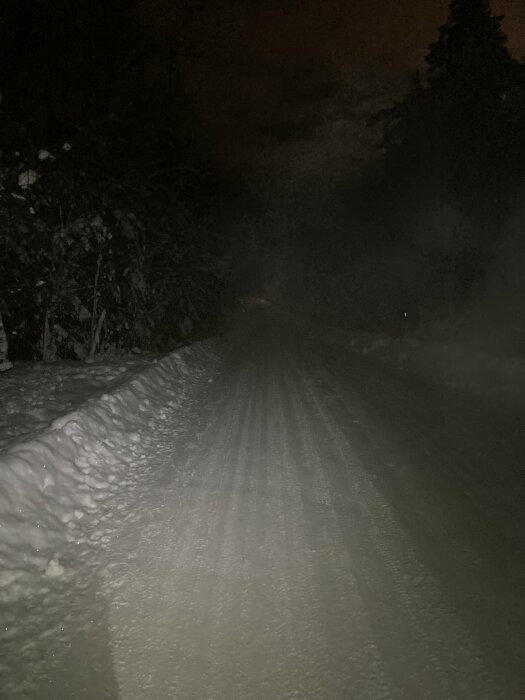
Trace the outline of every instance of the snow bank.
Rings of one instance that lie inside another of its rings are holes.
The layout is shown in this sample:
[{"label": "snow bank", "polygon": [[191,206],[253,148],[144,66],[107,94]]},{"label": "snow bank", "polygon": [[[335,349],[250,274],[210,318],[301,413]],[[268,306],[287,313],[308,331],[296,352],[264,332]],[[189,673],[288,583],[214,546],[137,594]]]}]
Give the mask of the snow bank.
[{"label": "snow bank", "polygon": [[427,380],[466,390],[477,395],[504,402],[508,405],[522,408],[525,397],[525,359],[496,356],[459,343],[449,344],[425,342],[414,337],[394,338],[385,334],[344,329],[326,328],[321,329],[311,322],[303,319],[299,322],[302,328],[310,336],[375,359],[390,366],[419,375]]},{"label": "snow bank", "polygon": [[[113,389],[131,376],[149,366],[154,357],[145,355],[136,355],[87,364],[76,362],[16,362],[13,371],[0,376],[0,452],[16,442],[30,439],[37,434],[44,432],[54,420],[84,403],[89,399]],[[0,360],[0,372],[3,367]]]},{"label": "snow bank", "polygon": [[0,460],[0,596],[17,597],[17,585],[28,572],[55,577],[63,570],[64,551],[85,543],[85,522],[95,523],[102,503],[121,489],[130,478],[130,467],[140,462],[147,448],[152,423],[163,418],[173,420],[188,388],[206,369],[210,369],[216,356],[208,345],[199,343],[180,350],[159,361],[120,386],[114,391],[88,401],[78,409],[54,421],[51,427],[40,435],[3,453]]},{"label": "snow bank", "polygon": [[521,358],[498,357],[459,343],[449,344],[429,343],[410,337],[399,339],[368,333],[356,332],[348,334],[344,341],[345,346],[364,355],[368,355],[397,368],[415,373],[430,380],[466,390],[478,395],[518,404],[525,399],[525,359]]}]

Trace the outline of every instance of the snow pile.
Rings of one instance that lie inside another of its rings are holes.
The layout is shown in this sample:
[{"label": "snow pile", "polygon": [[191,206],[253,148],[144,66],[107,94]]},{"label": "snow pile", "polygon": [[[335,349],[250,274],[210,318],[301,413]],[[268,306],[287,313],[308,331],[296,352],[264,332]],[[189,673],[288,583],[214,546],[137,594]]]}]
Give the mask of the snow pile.
[{"label": "snow pile", "polygon": [[345,339],[346,346],[363,354],[369,355],[397,368],[413,372],[431,380],[443,383],[449,386],[467,390],[475,394],[493,399],[499,399],[518,404],[522,402],[525,396],[525,359],[498,356],[458,343],[443,344],[426,342],[410,337],[399,339],[367,333],[355,332]]},{"label": "snow pile", "polygon": [[91,541],[100,538],[97,528],[102,503],[124,488],[129,492],[140,476],[136,469],[144,464],[152,434],[151,425],[161,418],[173,420],[187,390],[195,379],[212,366],[215,355],[206,344],[197,344],[171,354],[120,386],[115,391],[90,400],[78,409],[54,421],[50,429],[28,442],[16,446],[3,454],[0,460],[0,596],[3,601],[23,595],[25,578],[28,574],[52,577],[60,576],[69,557],[75,557],[74,549],[87,544],[86,526],[88,522]]},{"label": "snow pile", "polygon": [[77,407],[90,398],[116,387],[128,378],[149,365],[154,356],[137,355],[132,357],[114,359],[87,365],[79,362],[58,362],[54,363],[34,362],[16,362],[13,371],[0,375],[0,452],[16,442],[30,438],[48,428],[54,420]]},{"label": "snow pile", "polygon": [[480,396],[522,407],[525,394],[525,358],[497,356],[460,343],[443,344],[423,341],[414,337],[395,338],[383,333],[375,333],[355,330],[331,328],[320,328],[310,321],[294,313],[294,323],[311,337],[375,359],[390,366],[419,375],[427,380],[466,390]]}]

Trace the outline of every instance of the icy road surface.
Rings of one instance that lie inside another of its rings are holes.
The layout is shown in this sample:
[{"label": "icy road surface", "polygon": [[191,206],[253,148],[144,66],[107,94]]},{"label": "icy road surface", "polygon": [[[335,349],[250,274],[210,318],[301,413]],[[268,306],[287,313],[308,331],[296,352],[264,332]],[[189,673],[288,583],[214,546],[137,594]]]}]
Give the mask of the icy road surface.
[{"label": "icy road surface", "polygon": [[[517,700],[525,695],[524,428],[522,417],[496,415],[478,402],[382,369],[360,358],[318,346],[275,321],[269,312],[246,317],[212,383],[205,377],[189,397],[185,412],[172,411],[173,430],[159,429],[149,449],[152,470],[144,493],[109,527],[105,547],[84,564],[76,579],[61,580],[60,571],[50,572],[48,591],[19,611],[28,626],[23,653],[44,662],[21,669],[23,698],[153,700],[331,700]],[[32,630],[30,605],[49,610],[38,624],[47,629]]]}]

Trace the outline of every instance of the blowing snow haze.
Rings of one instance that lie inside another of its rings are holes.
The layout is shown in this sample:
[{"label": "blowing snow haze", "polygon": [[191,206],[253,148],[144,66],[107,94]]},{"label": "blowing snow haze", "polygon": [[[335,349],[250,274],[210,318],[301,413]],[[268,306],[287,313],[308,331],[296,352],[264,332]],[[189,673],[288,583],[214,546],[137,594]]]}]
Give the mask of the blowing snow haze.
[{"label": "blowing snow haze", "polygon": [[269,700],[315,698],[319,700],[518,700],[525,687],[525,485],[524,481],[525,319],[525,4],[519,0],[372,0],[359,3],[346,0],[0,0],[0,697],[9,700]]}]

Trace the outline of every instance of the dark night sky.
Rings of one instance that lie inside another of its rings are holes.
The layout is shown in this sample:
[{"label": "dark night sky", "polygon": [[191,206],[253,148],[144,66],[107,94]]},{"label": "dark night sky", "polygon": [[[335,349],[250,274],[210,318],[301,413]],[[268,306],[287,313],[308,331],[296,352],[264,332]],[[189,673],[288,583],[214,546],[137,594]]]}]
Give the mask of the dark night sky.
[{"label": "dark night sky", "polygon": [[[253,164],[304,169],[332,167],[353,162],[357,168],[367,158],[376,135],[364,127],[368,115],[385,104],[404,88],[410,70],[423,62],[427,47],[436,38],[438,26],[447,19],[448,0],[367,0],[361,3],[344,0],[265,0],[231,3],[208,2],[200,12],[177,9],[170,0],[150,0],[145,6],[155,33],[168,37],[174,26],[182,27],[183,81],[195,110],[195,117],[218,159],[225,164],[240,165]],[[513,55],[525,54],[525,3],[521,0],[499,0],[492,3],[493,11],[506,16],[503,26]]]}]

